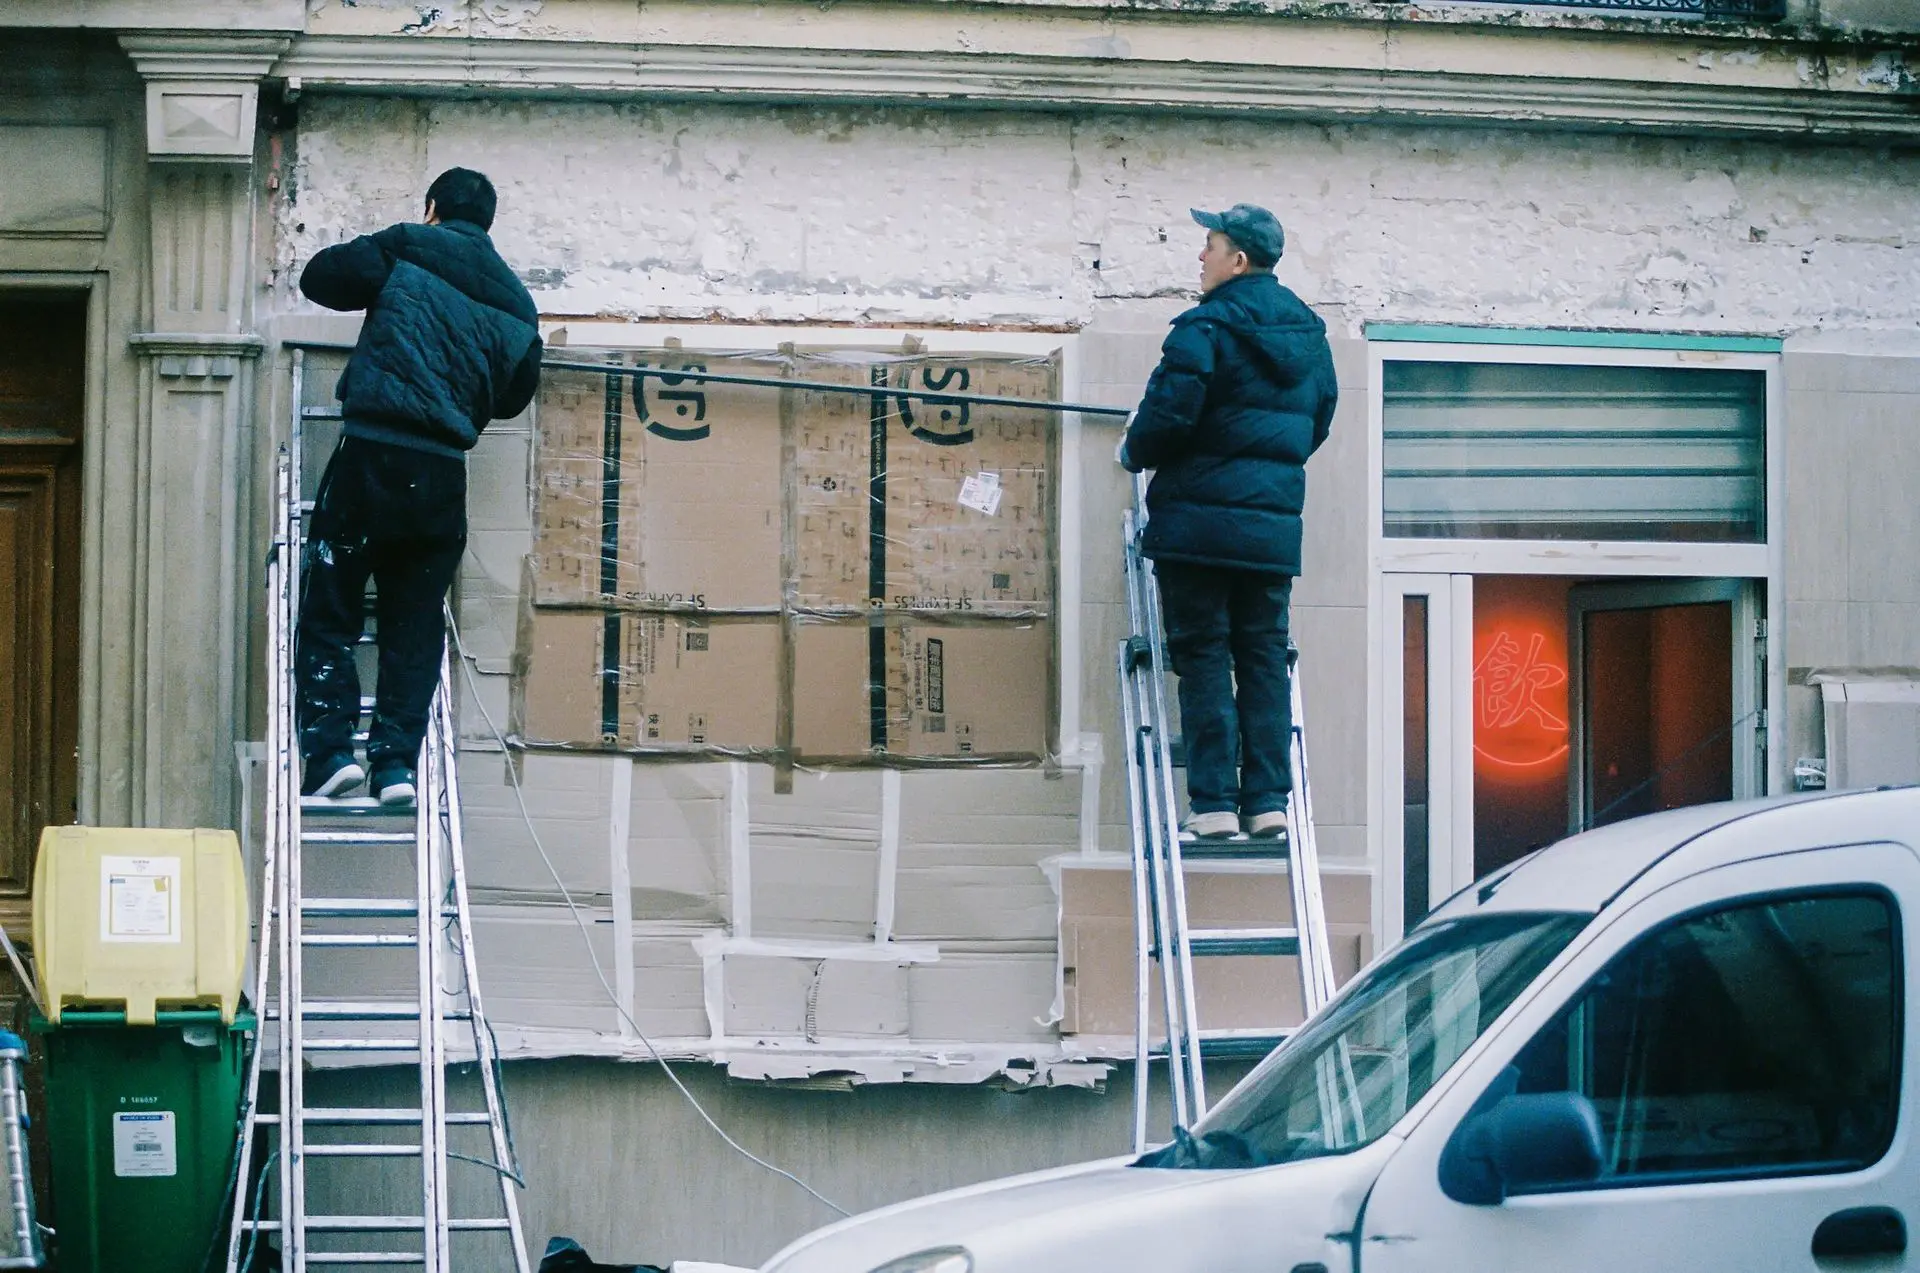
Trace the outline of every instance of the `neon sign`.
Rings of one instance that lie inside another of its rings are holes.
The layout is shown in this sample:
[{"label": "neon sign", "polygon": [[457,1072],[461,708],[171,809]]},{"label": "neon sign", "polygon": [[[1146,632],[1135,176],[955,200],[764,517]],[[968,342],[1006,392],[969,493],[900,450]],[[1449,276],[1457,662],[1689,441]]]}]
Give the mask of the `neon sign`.
[{"label": "neon sign", "polygon": [[1514,770],[1534,769],[1558,762],[1569,750],[1565,700],[1568,672],[1565,665],[1544,654],[1548,638],[1545,631],[1501,627],[1494,631],[1474,669],[1475,723],[1474,748],[1477,755],[1495,765]]}]

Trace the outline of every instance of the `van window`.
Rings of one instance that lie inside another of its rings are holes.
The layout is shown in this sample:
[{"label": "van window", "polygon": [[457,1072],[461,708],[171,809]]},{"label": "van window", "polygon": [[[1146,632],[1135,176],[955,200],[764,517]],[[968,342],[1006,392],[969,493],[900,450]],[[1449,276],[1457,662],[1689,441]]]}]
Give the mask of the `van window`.
[{"label": "van window", "polygon": [[1514,914],[1478,915],[1425,925],[1345,990],[1330,1006],[1252,1072],[1190,1133],[1179,1131],[1173,1144],[1140,1158],[1136,1166],[1193,1169],[1247,1168],[1351,1152],[1385,1135],[1460,1058],[1592,918],[1585,914]]},{"label": "van window", "polygon": [[1902,1011],[1896,916],[1891,900],[1875,890],[1792,895],[1746,902],[1683,919],[1645,937],[1618,958],[1518,1059],[1521,1092],[1571,1091],[1591,1098],[1601,1120],[1604,1151],[1600,1188],[1747,1176],[1849,1171],[1872,1165],[1889,1146],[1897,1117]]}]

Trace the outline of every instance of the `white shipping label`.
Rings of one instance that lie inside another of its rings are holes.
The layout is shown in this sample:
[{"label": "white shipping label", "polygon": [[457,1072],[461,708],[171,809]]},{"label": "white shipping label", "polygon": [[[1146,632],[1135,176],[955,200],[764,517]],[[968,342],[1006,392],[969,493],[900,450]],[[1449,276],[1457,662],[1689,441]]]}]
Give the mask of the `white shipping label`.
[{"label": "white shipping label", "polygon": [[135,857],[111,856],[101,858],[101,942],[106,943],[178,943],[181,939],[181,897],[182,859],[175,857]]},{"label": "white shipping label", "polygon": [[958,499],[958,504],[991,516],[996,515],[1002,494],[998,473],[983,472],[968,476],[964,481]]},{"label": "white shipping label", "polygon": [[114,1113],[113,1118],[113,1146],[114,1172],[117,1177],[170,1177],[177,1174],[175,1114],[169,1111],[134,1113]]}]

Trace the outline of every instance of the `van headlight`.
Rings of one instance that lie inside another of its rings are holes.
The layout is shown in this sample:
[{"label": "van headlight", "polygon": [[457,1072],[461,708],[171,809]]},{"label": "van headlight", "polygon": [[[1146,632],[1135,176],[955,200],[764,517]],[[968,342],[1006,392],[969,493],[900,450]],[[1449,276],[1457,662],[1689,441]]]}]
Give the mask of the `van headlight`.
[{"label": "van headlight", "polygon": [[871,1273],[972,1273],[974,1265],[970,1253],[962,1247],[950,1246],[920,1252],[891,1261],[872,1270]]}]

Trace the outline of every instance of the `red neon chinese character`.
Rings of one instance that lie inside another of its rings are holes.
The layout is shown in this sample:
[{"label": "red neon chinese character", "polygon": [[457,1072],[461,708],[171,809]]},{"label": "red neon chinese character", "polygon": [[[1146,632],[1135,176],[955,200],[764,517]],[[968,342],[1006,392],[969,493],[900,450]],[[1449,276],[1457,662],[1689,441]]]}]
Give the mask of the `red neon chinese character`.
[{"label": "red neon chinese character", "polygon": [[1518,643],[1508,631],[1499,632],[1474,670],[1480,727],[1505,730],[1531,716],[1538,725],[1552,732],[1566,732],[1569,723],[1553,712],[1541,701],[1540,692],[1567,683],[1567,670],[1541,658],[1545,637],[1538,632],[1531,634],[1527,650],[1523,656]]}]

